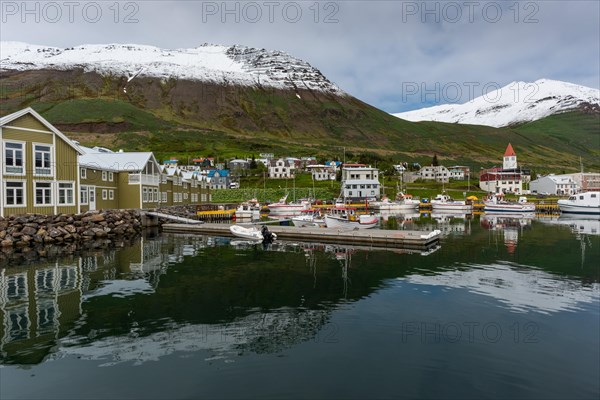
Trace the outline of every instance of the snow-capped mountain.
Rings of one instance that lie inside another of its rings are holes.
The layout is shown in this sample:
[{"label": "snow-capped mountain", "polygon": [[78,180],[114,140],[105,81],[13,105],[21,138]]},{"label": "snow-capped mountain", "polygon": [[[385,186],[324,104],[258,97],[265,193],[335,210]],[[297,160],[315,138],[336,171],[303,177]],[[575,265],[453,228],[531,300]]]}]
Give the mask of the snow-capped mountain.
[{"label": "snow-capped mountain", "polygon": [[520,82],[514,82],[502,88],[488,93],[463,104],[446,104],[407,112],[392,114],[397,117],[410,121],[432,121],[500,127],[538,120],[553,114],[566,111],[583,106],[600,107],[600,90],[560,81],[544,79],[540,79],[532,83]]},{"label": "snow-capped mountain", "polygon": [[0,70],[17,70],[21,71],[46,69],[65,70],[81,68],[88,72],[96,72],[101,74],[123,76],[131,80],[138,76],[144,76],[165,79],[171,78],[246,86],[259,85],[284,89],[289,88],[309,89],[344,94],[341,90],[324,76],[320,71],[309,64],[284,52],[238,46],[231,47],[207,44],[195,48],[167,50],[151,46],[130,44],[96,44],[65,48],[60,48],[27,44],[20,42],[0,42]]}]

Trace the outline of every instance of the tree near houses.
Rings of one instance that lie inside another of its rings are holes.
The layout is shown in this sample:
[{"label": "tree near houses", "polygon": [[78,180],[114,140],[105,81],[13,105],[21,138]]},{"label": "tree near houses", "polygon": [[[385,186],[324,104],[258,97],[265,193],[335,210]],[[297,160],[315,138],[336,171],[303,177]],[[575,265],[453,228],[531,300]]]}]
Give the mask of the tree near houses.
[{"label": "tree near houses", "polygon": [[432,166],[439,166],[438,157],[437,159],[437,154],[434,154],[432,161]]}]

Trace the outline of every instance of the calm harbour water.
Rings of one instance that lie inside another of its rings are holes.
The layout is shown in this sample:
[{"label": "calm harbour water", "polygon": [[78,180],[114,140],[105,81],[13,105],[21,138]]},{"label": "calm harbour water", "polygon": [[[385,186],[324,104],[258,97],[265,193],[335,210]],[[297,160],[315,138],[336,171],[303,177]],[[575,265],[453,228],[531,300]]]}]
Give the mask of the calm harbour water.
[{"label": "calm harbour water", "polygon": [[210,398],[560,398],[599,398],[600,389],[600,221],[566,220],[553,218],[516,220],[499,217],[456,218],[438,216],[387,220],[386,227],[397,229],[443,229],[441,248],[422,254],[418,252],[369,250],[317,244],[277,243],[267,250],[235,239],[164,234],[140,239],[131,247],[94,251],[53,262],[37,261],[29,265],[0,267],[0,395],[1,399]]}]

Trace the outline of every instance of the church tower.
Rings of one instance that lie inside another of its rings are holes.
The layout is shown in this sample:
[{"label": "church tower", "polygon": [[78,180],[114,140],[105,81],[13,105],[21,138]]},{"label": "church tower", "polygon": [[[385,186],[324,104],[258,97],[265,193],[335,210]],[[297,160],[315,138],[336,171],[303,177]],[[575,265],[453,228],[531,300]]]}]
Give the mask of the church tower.
[{"label": "church tower", "polygon": [[503,159],[503,169],[506,170],[513,170],[518,168],[517,165],[517,157],[511,144],[509,143],[505,152]]}]

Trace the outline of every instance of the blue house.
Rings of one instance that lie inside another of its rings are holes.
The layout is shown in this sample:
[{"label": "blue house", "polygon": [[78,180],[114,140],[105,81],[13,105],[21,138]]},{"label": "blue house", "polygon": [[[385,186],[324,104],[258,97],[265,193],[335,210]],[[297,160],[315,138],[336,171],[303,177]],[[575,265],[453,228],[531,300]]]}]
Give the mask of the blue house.
[{"label": "blue house", "polygon": [[229,170],[223,170],[209,170],[207,176],[210,183],[210,189],[229,189]]}]

